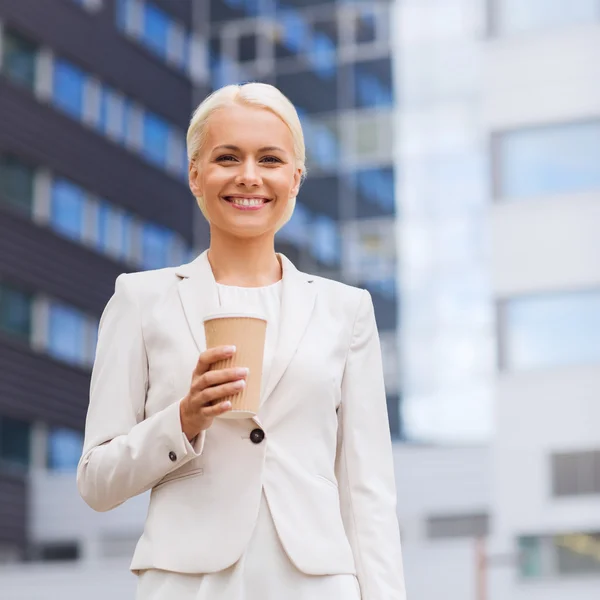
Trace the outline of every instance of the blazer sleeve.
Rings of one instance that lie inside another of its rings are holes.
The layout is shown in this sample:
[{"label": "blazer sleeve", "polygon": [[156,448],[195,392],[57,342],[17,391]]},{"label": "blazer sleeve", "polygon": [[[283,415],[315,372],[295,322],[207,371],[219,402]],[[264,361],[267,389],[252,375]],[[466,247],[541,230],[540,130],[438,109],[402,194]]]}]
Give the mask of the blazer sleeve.
[{"label": "blazer sleeve", "polygon": [[97,349],[91,379],[89,406],[86,421],[84,447],[77,471],[77,482],[79,493],[89,506],[98,511],[106,511],[116,507],[128,499],[148,490],[170,472],[201,454],[205,432],[196,439],[194,448],[183,433],[180,420],[179,401],[148,418],[144,418],[148,379],[148,362],[142,331],[140,306],[134,294],[132,276],[121,275],[116,279],[115,292],[109,301],[100,320]]},{"label": "blazer sleeve", "polygon": [[355,321],[342,382],[342,395],[338,415],[338,448],[336,460],[336,476],[338,480],[342,517],[353,553],[363,600],[406,600],[399,527],[396,510],[396,491],[391,440],[388,420],[380,344],[371,295],[364,289]]}]

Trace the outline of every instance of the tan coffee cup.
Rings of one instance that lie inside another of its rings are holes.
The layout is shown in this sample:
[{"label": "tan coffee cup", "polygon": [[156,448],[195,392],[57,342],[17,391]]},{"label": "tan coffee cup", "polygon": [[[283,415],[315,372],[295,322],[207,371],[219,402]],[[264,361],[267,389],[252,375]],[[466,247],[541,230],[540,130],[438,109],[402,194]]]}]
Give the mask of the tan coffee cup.
[{"label": "tan coffee cup", "polygon": [[246,379],[246,386],[237,394],[224,398],[232,403],[232,409],[220,416],[220,418],[235,419],[249,418],[255,416],[258,412],[260,405],[261,384],[267,321],[263,316],[247,313],[225,313],[210,315],[204,318],[204,324],[207,349],[218,346],[227,345],[236,345],[236,352],[231,358],[213,363],[210,369],[214,370],[235,367],[245,367],[249,369],[249,373]]}]

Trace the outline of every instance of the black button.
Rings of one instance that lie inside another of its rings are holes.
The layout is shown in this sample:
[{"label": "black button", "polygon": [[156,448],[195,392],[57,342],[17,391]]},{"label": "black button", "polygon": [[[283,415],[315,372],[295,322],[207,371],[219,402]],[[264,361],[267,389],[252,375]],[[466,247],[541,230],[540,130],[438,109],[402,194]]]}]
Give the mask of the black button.
[{"label": "black button", "polygon": [[250,439],[254,444],[258,444],[262,442],[264,440],[265,434],[263,430],[258,428],[253,430],[250,434]]},{"label": "black button", "polygon": [[175,452],[171,451],[170,451],[168,456],[171,461],[174,462],[177,460],[177,456]]}]

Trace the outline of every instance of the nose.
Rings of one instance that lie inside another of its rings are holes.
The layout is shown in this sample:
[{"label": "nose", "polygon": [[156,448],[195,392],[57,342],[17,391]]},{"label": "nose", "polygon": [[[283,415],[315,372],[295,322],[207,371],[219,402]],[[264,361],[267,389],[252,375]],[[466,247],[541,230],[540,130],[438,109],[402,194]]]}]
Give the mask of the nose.
[{"label": "nose", "polygon": [[242,164],[238,173],[235,179],[235,183],[238,185],[248,187],[259,187],[262,183],[262,179],[258,168],[252,160],[245,160]]}]

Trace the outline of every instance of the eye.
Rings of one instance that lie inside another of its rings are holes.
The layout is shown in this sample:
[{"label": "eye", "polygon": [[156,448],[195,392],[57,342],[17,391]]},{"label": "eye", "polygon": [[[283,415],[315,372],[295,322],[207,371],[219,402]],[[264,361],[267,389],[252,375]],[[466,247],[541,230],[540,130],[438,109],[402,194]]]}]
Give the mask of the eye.
[{"label": "eye", "polygon": [[270,164],[274,164],[281,163],[283,162],[278,157],[272,156],[266,156],[261,159],[261,162],[266,162]]},{"label": "eye", "polygon": [[229,162],[237,159],[235,156],[231,155],[221,155],[215,160],[218,162]]}]

